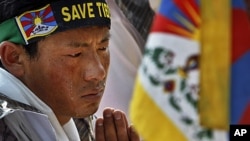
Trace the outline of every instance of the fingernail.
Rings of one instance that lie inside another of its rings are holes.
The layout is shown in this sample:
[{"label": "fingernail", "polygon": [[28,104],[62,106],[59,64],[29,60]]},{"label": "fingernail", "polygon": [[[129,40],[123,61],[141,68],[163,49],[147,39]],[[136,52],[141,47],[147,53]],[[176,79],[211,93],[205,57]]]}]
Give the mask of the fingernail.
[{"label": "fingernail", "polygon": [[102,120],[98,120],[96,124],[99,126],[103,126],[103,121]]},{"label": "fingernail", "polygon": [[121,113],[117,112],[115,112],[114,115],[115,119],[117,120],[121,119]]},{"label": "fingernail", "polygon": [[104,112],[104,116],[107,117],[111,117],[112,116],[112,112],[108,110]]},{"label": "fingernail", "polygon": [[100,122],[96,125],[101,126],[103,126],[103,124],[104,123]]}]

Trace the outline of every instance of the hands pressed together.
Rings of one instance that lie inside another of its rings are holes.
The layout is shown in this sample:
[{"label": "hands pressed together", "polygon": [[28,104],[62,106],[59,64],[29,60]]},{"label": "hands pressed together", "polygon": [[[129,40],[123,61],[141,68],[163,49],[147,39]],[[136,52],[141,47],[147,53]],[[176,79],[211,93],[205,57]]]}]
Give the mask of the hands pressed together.
[{"label": "hands pressed together", "polygon": [[96,122],[96,128],[95,126],[96,132],[95,130],[96,141],[138,141],[140,140],[139,135],[135,132],[134,128],[130,125],[128,125],[128,123],[127,119],[125,115],[122,111],[116,110],[110,108],[106,108],[103,113],[103,118],[98,118]]}]

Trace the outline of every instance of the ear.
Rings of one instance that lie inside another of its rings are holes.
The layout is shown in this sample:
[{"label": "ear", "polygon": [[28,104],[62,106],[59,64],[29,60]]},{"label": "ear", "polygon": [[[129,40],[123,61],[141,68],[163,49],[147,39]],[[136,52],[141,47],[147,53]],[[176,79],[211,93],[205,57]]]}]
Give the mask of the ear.
[{"label": "ear", "polygon": [[24,58],[23,57],[24,53],[25,53],[23,49],[20,45],[17,45],[13,43],[6,41],[5,41],[0,44],[0,54],[1,60],[3,65],[6,69],[8,71],[15,76],[18,77],[22,76],[24,74],[24,70],[23,63],[22,63]]}]

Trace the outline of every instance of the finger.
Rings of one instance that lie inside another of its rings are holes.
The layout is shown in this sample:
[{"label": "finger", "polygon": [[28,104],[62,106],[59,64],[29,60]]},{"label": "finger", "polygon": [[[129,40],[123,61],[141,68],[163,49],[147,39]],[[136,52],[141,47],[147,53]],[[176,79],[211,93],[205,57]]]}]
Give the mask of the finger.
[{"label": "finger", "polygon": [[129,127],[130,137],[130,141],[140,141],[140,139],[139,135],[136,131],[134,127],[132,125]]},{"label": "finger", "polygon": [[103,126],[104,124],[104,129],[105,139],[109,141],[117,141],[116,130],[115,124],[114,122],[113,115],[112,115],[114,110],[109,108],[106,108],[103,113],[104,120],[103,124],[104,122]]},{"label": "finger", "polygon": [[103,124],[103,120],[104,119],[100,118],[96,120],[95,129],[95,133],[96,141],[105,141],[104,128]]},{"label": "finger", "polygon": [[129,141],[128,130],[127,132],[128,128],[127,125],[127,121],[124,113],[120,111],[114,111],[113,115],[115,120],[114,120],[115,122],[117,137],[119,141]]},{"label": "finger", "polygon": [[129,127],[127,118],[126,117],[125,113],[121,111],[123,113],[122,116],[123,114],[123,119],[125,119],[126,127],[127,129]]}]

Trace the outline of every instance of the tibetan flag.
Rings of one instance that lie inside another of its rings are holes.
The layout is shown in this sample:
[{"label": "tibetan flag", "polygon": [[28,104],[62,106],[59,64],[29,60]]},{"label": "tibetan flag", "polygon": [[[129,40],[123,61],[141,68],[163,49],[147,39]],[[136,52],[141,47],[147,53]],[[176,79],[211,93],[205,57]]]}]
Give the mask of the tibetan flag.
[{"label": "tibetan flag", "polygon": [[137,74],[133,95],[130,106],[130,118],[136,129],[145,141],[164,141],[168,140],[175,141],[227,141],[227,132],[225,131],[206,128],[200,125],[198,110],[200,79],[200,71],[199,66],[201,43],[200,30],[202,22],[200,11],[200,0],[162,0],[159,10],[155,16],[150,33],[147,40],[143,58]]},{"label": "tibetan flag", "polygon": [[249,0],[230,0],[232,1],[223,0],[221,1],[203,1],[202,14],[201,43],[201,78],[201,88],[199,106],[201,120],[201,124],[209,128],[220,128],[225,129],[229,127],[229,124],[250,124],[250,74],[249,76],[250,68],[250,39],[250,24],[249,15],[247,9],[249,10],[250,2]]},{"label": "tibetan flag", "polygon": [[233,11],[232,38],[232,48],[231,71],[231,85],[230,92],[231,90],[230,117],[230,124],[250,124],[250,85],[249,87],[250,81],[250,74],[249,76],[250,68],[250,64],[249,66],[250,60],[250,0],[233,0]]}]

